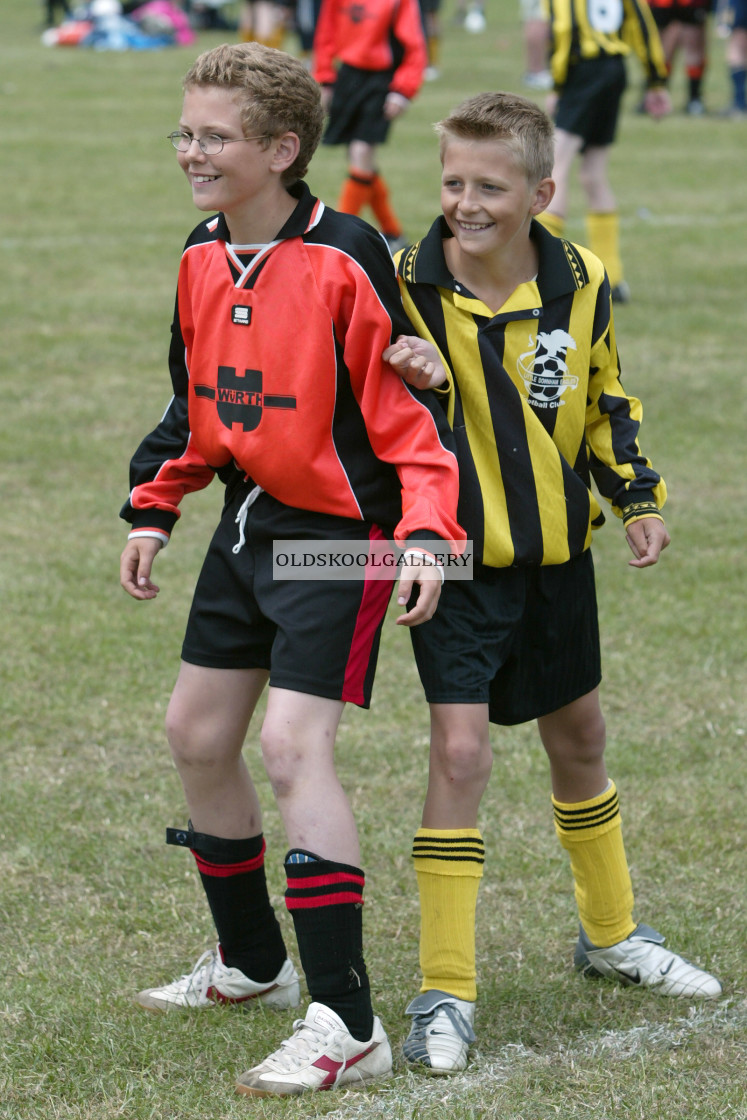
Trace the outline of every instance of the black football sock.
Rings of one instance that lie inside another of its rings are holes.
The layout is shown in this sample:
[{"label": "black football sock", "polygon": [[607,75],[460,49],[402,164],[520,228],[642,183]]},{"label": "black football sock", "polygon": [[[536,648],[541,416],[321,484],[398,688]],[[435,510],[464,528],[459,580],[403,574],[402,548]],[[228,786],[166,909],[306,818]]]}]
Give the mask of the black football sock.
[{"label": "black football sock", "polygon": [[262,835],[237,840],[221,838],[193,832],[191,825],[187,831],[169,830],[169,841],[192,849],[216,928],[223,962],[228,967],[237,968],[253,981],[264,983],[274,980],[288,957],[278,922],[270,901],[266,883],[264,863],[265,842]]},{"label": "black football sock", "polygon": [[[294,923],[301,962],[311,999],[330,1008],[340,1016],[353,1037],[359,1041],[369,1041],[373,1032],[373,1015],[368,977],[362,949],[362,918],[364,875],[360,869],[314,857],[312,853],[294,851],[287,855],[285,867],[287,878],[286,904]],[[311,862],[297,862],[305,857]]]}]

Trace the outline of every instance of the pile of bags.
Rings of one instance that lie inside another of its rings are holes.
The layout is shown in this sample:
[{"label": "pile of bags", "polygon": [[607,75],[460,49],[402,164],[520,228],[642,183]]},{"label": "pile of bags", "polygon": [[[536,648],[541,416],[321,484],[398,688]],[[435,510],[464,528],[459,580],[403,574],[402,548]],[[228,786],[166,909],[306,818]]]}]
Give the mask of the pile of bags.
[{"label": "pile of bags", "polygon": [[45,30],[41,41],[48,46],[77,46],[103,50],[153,50],[175,45],[188,45],[194,42],[196,37],[184,11],[170,0],[148,0],[125,15],[120,0],[92,0],[75,10],[71,18],[66,20],[58,27]]}]

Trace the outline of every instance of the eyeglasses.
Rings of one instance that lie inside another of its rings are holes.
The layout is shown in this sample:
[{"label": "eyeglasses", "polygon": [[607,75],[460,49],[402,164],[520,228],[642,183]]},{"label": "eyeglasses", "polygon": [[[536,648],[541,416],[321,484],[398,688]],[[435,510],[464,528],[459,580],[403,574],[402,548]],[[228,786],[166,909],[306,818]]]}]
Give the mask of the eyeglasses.
[{"label": "eyeglasses", "polygon": [[180,131],[174,131],[167,137],[178,152],[186,153],[190,148],[194,140],[197,142],[200,149],[204,154],[210,156],[219,154],[223,149],[224,145],[232,143],[262,140],[267,138],[266,133],[260,136],[244,137],[236,139],[227,139],[215,134],[211,134],[198,138],[188,133]]}]

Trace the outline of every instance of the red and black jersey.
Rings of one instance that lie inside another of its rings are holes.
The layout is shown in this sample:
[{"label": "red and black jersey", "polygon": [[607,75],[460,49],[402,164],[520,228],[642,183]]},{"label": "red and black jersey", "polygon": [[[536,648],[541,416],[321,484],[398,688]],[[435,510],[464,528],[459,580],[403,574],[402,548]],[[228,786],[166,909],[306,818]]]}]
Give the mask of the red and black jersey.
[{"label": "red and black jersey", "polygon": [[322,85],[332,85],[336,79],[335,61],[366,71],[393,71],[390,89],[411,100],[421,87],[427,62],[427,54],[421,14],[418,0],[323,0],[315,32],[313,51],[313,76]]},{"label": "red and black jersey", "polygon": [[205,487],[218,471],[224,481],[246,477],[288,506],[374,522],[393,531],[399,544],[415,533],[434,534],[443,539],[463,539],[456,518],[458,475],[449,429],[433,396],[412,390],[381,358],[382,352],[399,333],[412,333],[400,302],[393,263],[382,237],[362,220],[331,211],[301,183],[291,190],[300,201],[276,239],[265,246],[233,246],[222,214],[200,223],[188,239],[182,256],[169,359],[174,395],[160,423],[142,442],[131,462],[131,494],[120,515],[137,529],[171,532],[184,494]]}]

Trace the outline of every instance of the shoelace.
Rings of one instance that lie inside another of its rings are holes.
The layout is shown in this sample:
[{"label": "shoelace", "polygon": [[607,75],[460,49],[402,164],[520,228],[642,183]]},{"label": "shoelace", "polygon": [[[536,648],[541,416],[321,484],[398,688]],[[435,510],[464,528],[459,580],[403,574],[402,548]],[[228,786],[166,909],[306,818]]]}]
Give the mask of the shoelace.
[{"label": "shoelace", "polygon": [[[318,1029],[300,1018],[294,1022],[294,1032],[291,1037],[281,1042],[280,1049],[271,1056],[271,1060],[284,1072],[293,1072],[309,1062],[316,1055],[327,1049],[335,1037],[326,1031]],[[341,1066],[336,1075],[334,1084],[336,1085],[346,1068],[346,1060],[340,1047]]]},{"label": "shoelace", "polygon": [[179,979],[173,982],[169,987],[177,991],[184,990],[185,992],[198,991],[200,998],[205,998],[208,990],[211,985],[217,959],[215,950],[207,950],[198,960],[190,973],[182,975]]},{"label": "shoelace", "polygon": [[235,523],[239,525],[239,539],[232,549],[233,554],[238,555],[245,543],[245,528],[248,511],[262,492],[262,488],[258,484],[249,493],[242,504],[235,519]]},{"label": "shoelace", "polygon": [[439,1013],[444,1012],[450,1020],[456,1032],[465,1044],[470,1045],[476,1041],[476,1036],[473,1029],[469,1023],[455,1006],[449,1003],[442,1003],[428,1012],[414,1016],[412,1033],[417,1040],[423,1039],[427,1030]]}]

